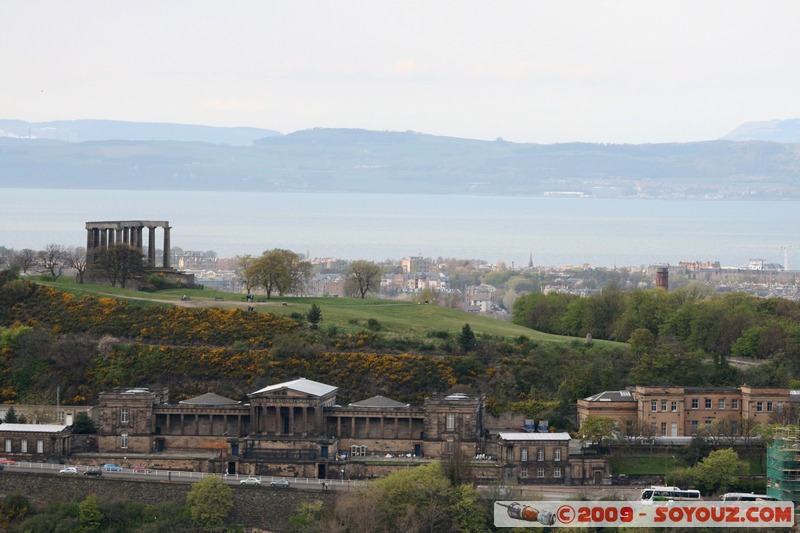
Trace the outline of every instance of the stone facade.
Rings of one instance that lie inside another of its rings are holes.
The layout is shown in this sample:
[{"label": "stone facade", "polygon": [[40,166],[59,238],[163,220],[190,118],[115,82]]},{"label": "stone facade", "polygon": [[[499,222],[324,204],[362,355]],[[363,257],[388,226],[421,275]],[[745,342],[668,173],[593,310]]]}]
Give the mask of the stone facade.
[{"label": "stone facade", "polygon": [[750,425],[761,422],[770,422],[775,414],[789,408],[791,395],[789,389],[777,388],[760,388],[745,386],[737,388],[636,386],[623,391],[606,391],[578,401],[578,416],[579,426],[590,415],[610,418],[616,421],[620,431],[630,436],[667,437],[685,437],[696,435],[701,428],[715,426],[722,429],[730,436],[742,435],[744,425]]},{"label": "stone facade", "polygon": [[587,478],[570,474],[569,434],[522,432],[520,416],[486,417],[483,396],[459,393],[430,396],[418,407],[378,396],[344,406],[336,404],[336,387],[303,378],[266,387],[248,395],[244,403],[210,393],[179,402],[170,402],[168,389],[124,388],[101,393],[96,411],[98,427],[96,456],[82,455],[89,462],[115,462],[126,468],[144,464],[161,469],[201,471],[211,473],[248,474],[328,479],[373,478],[390,470],[432,460],[470,465],[471,477],[478,482],[505,478],[525,479],[517,450],[525,440],[544,443],[548,461],[544,478],[536,479],[536,471],[529,476],[536,483],[572,483],[595,482],[590,471]]}]

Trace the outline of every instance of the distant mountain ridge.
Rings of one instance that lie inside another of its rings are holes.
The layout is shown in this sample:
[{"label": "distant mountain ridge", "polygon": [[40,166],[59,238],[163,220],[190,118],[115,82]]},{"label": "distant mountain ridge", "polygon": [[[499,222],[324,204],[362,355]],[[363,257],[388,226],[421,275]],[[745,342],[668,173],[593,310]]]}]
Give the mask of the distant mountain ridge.
[{"label": "distant mountain ridge", "polygon": [[[403,193],[616,198],[800,199],[800,144],[721,140],[689,143],[617,144],[566,143],[547,145],[463,139],[411,132],[379,132],[360,129],[308,129],[284,135],[268,130],[248,129],[241,144],[197,139],[204,126],[177,140],[90,140],[70,143],[61,138],[43,138],[14,134],[0,137],[0,188],[144,189],[226,191]],[[179,131],[183,125],[164,125],[163,132]],[[0,121],[0,130],[9,131],[8,124],[14,121]]]},{"label": "distant mountain ridge", "polygon": [[76,143],[94,141],[120,140],[125,141],[158,141],[201,142],[239,146],[247,146],[257,139],[281,134],[277,131],[247,127],[219,127],[166,123],[116,121],[110,120],[66,120],[46,122],[29,122],[18,120],[0,120],[0,137],[57,140]]},{"label": "distant mountain ridge", "polygon": [[728,134],[721,138],[722,140],[739,141],[752,141],[756,140],[783,143],[800,143],[800,119],[789,119],[787,120],[777,120],[753,122],[744,123]]}]

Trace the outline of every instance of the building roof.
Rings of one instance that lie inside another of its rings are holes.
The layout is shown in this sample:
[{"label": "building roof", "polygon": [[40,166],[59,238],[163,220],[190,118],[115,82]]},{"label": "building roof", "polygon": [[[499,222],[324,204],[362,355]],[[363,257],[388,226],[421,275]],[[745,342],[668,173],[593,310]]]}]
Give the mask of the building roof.
[{"label": "building roof", "polygon": [[231,405],[240,404],[241,402],[222,396],[212,392],[209,392],[202,395],[188,399],[180,401],[179,404],[204,405]]},{"label": "building roof", "polygon": [[555,433],[515,432],[500,432],[499,435],[500,439],[507,441],[539,441],[543,442],[548,441],[569,441],[571,438],[569,434],[565,432]]},{"label": "building roof", "polygon": [[635,401],[631,394],[631,392],[627,390],[619,390],[615,391],[604,391],[584,399],[585,401],[598,402],[633,402]]},{"label": "building roof", "polygon": [[410,404],[399,402],[379,395],[371,398],[348,404],[350,407],[369,408],[405,408],[410,406]]},{"label": "building roof", "polygon": [[50,433],[56,433],[64,431],[68,426],[64,425],[50,424],[29,424],[7,423],[2,423],[0,426],[0,432],[7,432]]},{"label": "building roof", "polygon": [[320,397],[335,391],[339,388],[304,378],[300,378],[295,380],[271,385],[263,388],[250,394],[250,396],[268,392],[276,391],[282,389],[289,389]]}]

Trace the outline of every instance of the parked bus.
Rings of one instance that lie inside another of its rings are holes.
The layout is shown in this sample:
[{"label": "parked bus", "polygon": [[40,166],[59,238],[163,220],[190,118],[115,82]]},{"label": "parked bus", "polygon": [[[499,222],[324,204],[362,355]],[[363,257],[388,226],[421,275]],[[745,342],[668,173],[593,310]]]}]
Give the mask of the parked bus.
[{"label": "parked bus", "polygon": [[693,489],[684,490],[677,487],[661,486],[652,486],[643,490],[641,496],[641,502],[647,504],[660,501],[702,501],[699,490]]},{"label": "parked bus", "polygon": [[746,493],[739,493],[733,492],[724,494],[721,498],[722,501],[732,502],[733,501],[779,501],[778,498],[772,497],[764,494]]}]

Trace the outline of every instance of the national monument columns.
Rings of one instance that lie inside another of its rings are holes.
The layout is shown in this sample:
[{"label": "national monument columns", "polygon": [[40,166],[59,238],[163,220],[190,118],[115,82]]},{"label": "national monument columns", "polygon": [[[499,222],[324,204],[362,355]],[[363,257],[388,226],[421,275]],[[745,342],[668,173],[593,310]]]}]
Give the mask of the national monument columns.
[{"label": "national monument columns", "polygon": [[143,232],[144,228],[148,228],[148,241],[147,254],[148,266],[152,268],[156,267],[156,228],[163,228],[163,268],[170,268],[170,227],[168,221],[99,221],[86,223],[87,237],[86,254],[87,264],[93,263],[98,253],[102,250],[115,245],[126,245],[138,250],[143,253],[144,245]]}]

